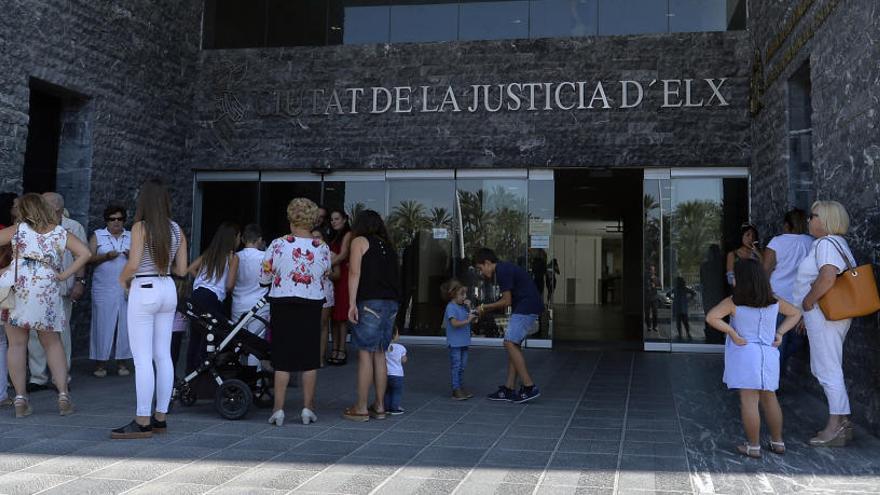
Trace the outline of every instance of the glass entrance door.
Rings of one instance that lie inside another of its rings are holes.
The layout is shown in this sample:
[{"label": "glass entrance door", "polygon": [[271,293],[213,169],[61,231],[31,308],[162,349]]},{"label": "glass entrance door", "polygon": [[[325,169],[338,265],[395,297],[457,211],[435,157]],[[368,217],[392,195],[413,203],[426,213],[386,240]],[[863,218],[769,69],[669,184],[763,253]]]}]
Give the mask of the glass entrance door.
[{"label": "glass entrance door", "polygon": [[725,278],[725,253],[735,248],[739,237],[739,226],[748,220],[748,178],[746,169],[674,169],[670,170],[646,170],[644,186],[644,231],[643,298],[644,314],[643,331],[646,350],[671,350],[684,345],[691,350],[711,350],[718,344],[723,344],[723,335],[705,324],[705,313],[730,293]]}]

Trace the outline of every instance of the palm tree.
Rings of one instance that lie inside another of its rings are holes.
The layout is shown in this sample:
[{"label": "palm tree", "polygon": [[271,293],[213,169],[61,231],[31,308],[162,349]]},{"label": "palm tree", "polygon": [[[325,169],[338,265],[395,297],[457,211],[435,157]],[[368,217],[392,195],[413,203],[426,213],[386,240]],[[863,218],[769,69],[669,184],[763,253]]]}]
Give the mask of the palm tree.
[{"label": "palm tree", "polygon": [[710,200],[693,200],[678,204],[673,214],[672,245],[675,253],[678,270],[687,280],[698,275],[702,258],[709,244],[717,243],[721,237],[721,219],[722,213],[720,204]]},{"label": "palm tree", "polygon": [[433,207],[431,210],[431,214],[430,223],[433,227],[440,228],[451,228],[453,222],[453,218],[447,209],[442,207]]},{"label": "palm tree", "polygon": [[391,228],[390,234],[397,245],[404,245],[409,243],[421,229],[430,227],[430,219],[425,212],[425,206],[416,200],[404,200],[394,207],[388,218],[388,223]]},{"label": "palm tree", "polygon": [[360,213],[366,209],[366,205],[362,202],[353,202],[355,203],[350,203],[346,209],[351,223],[353,223],[356,218]]}]

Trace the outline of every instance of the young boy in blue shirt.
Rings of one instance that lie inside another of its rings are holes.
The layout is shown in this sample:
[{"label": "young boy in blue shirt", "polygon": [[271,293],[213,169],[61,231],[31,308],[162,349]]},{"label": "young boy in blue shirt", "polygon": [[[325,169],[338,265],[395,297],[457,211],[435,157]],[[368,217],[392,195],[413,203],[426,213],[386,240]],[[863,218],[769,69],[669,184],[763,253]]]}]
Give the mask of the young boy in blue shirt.
[{"label": "young boy in blue shirt", "polygon": [[[500,261],[492,250],[483,247],[475,254],[474,265],[486,280],[495,280],[502,294],[501,299],[494,303],[480,304],[477,315],[481,316],[489,312],[505,310],[509,306],[513,310],[504,335],[504,346],[508,354],[507,380],[497,391],[487,396],[491,400],[524,403],[540,396],[540,392],[529,374],[521,346],[526,337],[534,332],[540,314],[544,311],[543,302],[533,280],[524,269],[510,262]],[[518,377],[522,384],[518,391],[514,390]]]},{"label": "young boy in blue shirt", "polygon": [[471,340],[471,323],[477,318],[476,314],[471,312],[469,306],[470,302],[466,299],[467,289],[458,281],[453,279],[444,283],[441,287],[442,296],[448,301],[444,316],[444,324],[450,359],[452,394],[453,400],[465,400],[474,396],[463,389],[463,375],[467,362],[468,350]]}]

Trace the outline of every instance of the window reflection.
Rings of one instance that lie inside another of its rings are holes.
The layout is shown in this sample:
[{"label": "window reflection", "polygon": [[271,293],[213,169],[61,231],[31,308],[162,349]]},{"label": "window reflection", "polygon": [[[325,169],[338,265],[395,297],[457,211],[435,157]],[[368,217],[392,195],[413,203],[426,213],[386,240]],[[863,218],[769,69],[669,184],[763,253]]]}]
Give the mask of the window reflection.
[{"label": "window reflection", "polygon": [[599,0],[598,12],[599,20],[598,33],[602,35],[635,34],[660,33],[667,32],[668,28],[667,19],[667,2],[660,0]]},{"label": "window reflection", "polygon": [[727,22],[727,0],[669,0],[669,32],[698,32],[725,31]]},{"label": "window reflection", "polygon": [[530,38],[557,37],[574,37],[595,35],[597,31],[597,0],[531,0]]},{"label": "window reflection", "polygon": [[336,14],[331,21],[330,30],[341,32],[341,38],[337,33],[336,35],[343,44],[356,44],[387,43],[389,39],[390,11],[390,2],[381,0],[334,0],[340,4],[336,10]]},{"label": "window reflection", "polygon": [[458,36],[458,15],[459,7],[458,3],[433,3],[405,5],[392,5],[390,9],[390,42],[423,42],[455,40]]},{"label": "window reflection", "polygon": [[529,38],[529,2],[525,0],[517,1],[482,1],[462,2],[459,13],[460,24],[458,37],[462,40],[484,40]]}]

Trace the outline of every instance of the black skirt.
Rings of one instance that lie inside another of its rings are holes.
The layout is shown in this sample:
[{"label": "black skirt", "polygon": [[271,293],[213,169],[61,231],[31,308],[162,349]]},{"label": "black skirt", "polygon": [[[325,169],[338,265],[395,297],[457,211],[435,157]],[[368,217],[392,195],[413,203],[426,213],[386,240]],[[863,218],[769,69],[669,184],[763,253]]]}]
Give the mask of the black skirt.
[{"label": "black skirt", "polygon": [[321,316],[323,300],[311,300],[299,298],[270,298],[271,353],[271,359],[274,370],[290,372],[315,370],[320,367]]}]

